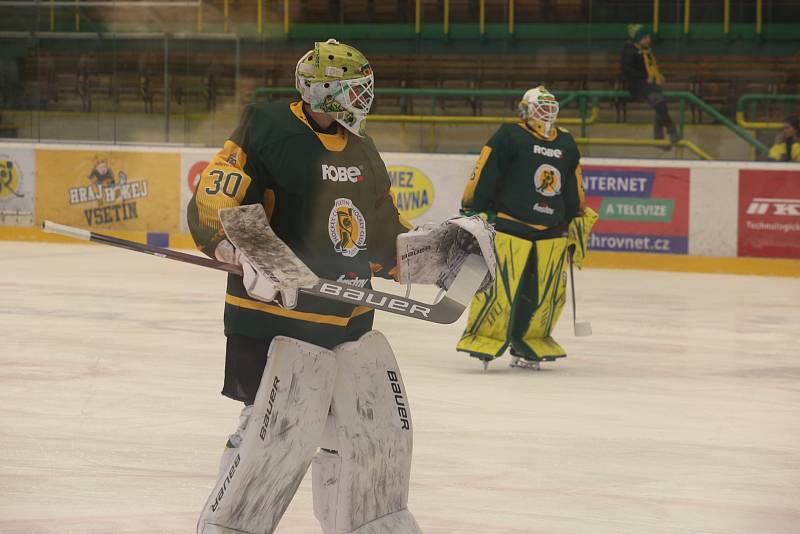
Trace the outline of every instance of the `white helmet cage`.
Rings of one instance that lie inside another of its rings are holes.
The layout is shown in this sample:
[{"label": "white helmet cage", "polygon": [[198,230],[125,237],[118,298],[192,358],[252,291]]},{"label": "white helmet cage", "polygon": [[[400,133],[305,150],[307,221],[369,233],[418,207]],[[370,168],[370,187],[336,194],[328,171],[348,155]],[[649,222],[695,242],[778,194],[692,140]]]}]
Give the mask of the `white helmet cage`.
[{"label": "white helmet cage", "polygon": [[549,136],[552,129],[555,124],[559,110],[559,106],[558,102],[552,94],[543,86],[539,86],[529,90],[524,94],[519,106],[519,112],[522,119],[527,122],[531,122],[534,127],[540,126],[542,135]]},{"label": "white helmet cage", "polygon": [[337,56],[329,55],[321,61],[314,55],[319,52],[329,51],[332,46],[338,49],[339,42],[331,39],[324,43],[318,43],[314,50],[310,50],[301,57],[296,67],[296,87],[304,101],[310,104],[312,111],[330,114],[347,129],[360,136],[364,135],[364,122],[374,100],[374,77],[370,66],[359,52],[345,50],[346,59],[339,61]]},{"label": "white helmet cage", "polygon": [[310,104],[310,81],[314,73],[313,65],[307,64],[310,56],[313,57],[313,50],[310,50],[302,55],[296,66],[295,73],[296,88],[300,94],[303,101]]}]

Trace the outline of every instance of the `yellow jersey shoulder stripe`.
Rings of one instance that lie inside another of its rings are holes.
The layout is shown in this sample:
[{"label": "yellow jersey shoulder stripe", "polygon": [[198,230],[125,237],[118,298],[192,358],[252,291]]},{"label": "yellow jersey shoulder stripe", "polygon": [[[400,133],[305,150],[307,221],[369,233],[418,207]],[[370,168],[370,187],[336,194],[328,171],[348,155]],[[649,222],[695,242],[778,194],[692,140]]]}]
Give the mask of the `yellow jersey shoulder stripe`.
[{"label": "yellow jersey shoulder stripe", "polygon": [[487,145],[483,146],[471,175],[462,196],[462,206],[468,208],[470,207],[474,199],[476,189],[480,180],[481,174],[492,152],[492,148]]}]

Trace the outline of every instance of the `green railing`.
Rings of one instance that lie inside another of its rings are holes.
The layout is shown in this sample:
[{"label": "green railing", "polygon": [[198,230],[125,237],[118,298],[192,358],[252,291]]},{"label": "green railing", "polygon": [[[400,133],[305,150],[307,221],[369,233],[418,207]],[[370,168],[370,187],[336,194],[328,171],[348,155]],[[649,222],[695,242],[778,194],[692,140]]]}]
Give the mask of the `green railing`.
[{"label": "green railing", "polygon": [[[424,122],[497,123],[513,121],[514,119],[507,117],[462,116],[437,115],[437,103],[444,98],[519,98],[521,93],[520,89],[432,89],[410,88],[376,88],[376,96],[399,96],[402,115],[384,115],[370,116],[374,120],[388,122]],[[579,90],[581,91],[554,91],[562,109],[577,100],[579,117],[575,119],[559,119],[562,124],[579,123],[581,137],[586,137],[587,133],[586,127],[596,120],[600,100],[628,100],[632,97],[628,91]],[[767,153],[769,149],[743,128],[732,121],[713,107],[689,91],[667,91],[663,94],[669,99],[679,99],[678,127],[682,137],[685,121],[686,104],[692,105],[701,110],[760,152]],[[407,115],[407,100],[411,97],[431,98],[431,115]],[[296,94],[296,89],[292,87],[267,87],[256,89],[252,99],[257,100],[265,95],[286,94]]]},{"label": "green railing", "polygon": [[756,129],[778,129],[782,127],[783,122],[752,122],[747,120],[748,105],[751,115],[755,113],[755,109],[758,103],[767,101],[778,102],[783,102],[785,114],[789,114],[791,106],[787,103],[795,103],[800,102],[800,95],[795,94],[791,95],[785,94],[748,94],[740,97],[737,101],[736,123],[743,128]]},{"label": "green railing", "polygon": [[[692,105],[704,112],[760,152],[765,154],[769,151],[768,147],[759,141],[747,131],[732,121],[712,106],[689,91],[665,91],[663,95],[669,99],[679,100],[678,124],[679,130],[682,138],[685,122],[685,112],[687,104]],[[618,99],[625,100],[631,98],[630,93],[626,91],[578,91],[575,93],[585,93],[593,98],[600,99]]]},{"label": "green railing", "polygon": [[[494,124],[506,122],[516,122],[516,118],[505,116],[456,116],[439,114],[437,106],[443,99],[458,98],[477,100],[488,98],[504,98],[517,101],[521,94],[520,90],[511,89],[434,89],[404,88],[377,88],[375,92],[376,96],[398,96],[401,115],[391,115],[371,114],[370,121],[377,122],[475,124]],[[594,98],[586,91],[555,92],[562,109],[577,99],[580,117],[574,118],[559,118],[559,124],[581,125],[582,136],[586,134],[586,126],[594,123],[599,116],[598,99]],[[416,97],[430,99],[430,114],[408,114],[409,99]],[[257,101],[265,95],[288,94],[296,94],[296,89],[292,87],[265,87],[256,89],[252,100]],[[591,103],[591,110],[587,107]]]}]

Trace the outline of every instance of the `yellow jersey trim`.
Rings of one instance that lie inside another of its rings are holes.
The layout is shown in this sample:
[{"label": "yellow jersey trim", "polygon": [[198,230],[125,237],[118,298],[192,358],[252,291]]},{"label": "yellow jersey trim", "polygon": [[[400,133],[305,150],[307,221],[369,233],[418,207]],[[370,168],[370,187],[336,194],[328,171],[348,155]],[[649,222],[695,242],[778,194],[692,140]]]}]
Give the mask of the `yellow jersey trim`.
[{"label": "yellow jersey trim", "polygon": [[499,212],[496,217],[500,218],[513,221],[527,226],[533,228],[537,230],[545,230],[551,227],[529,223],[505,213]]},{"label": "yellow jersey trim", "polygon": [[[200,225],[204,231],[221,232],[222,228],[218,216],[219,209],[239,206],[244,198],[252,182],[252,178],[243,170],[248,156],[241,147],[232,140],[227,140],[222,147],[212,159],[202,172],[195,193],[195,198]],[[233,187],[233,193],[228,191],[228,187]],[[238,175],[238,179],[231,178]]]},{"label": "yellow jersey trim", "polygon": [[308,121],[302,109],[303,102],[300,101],[290,104],[290,109],[295,116],[302,122],[318,137],[320,141],[327,150],[337,152],[341,152],[346,148],[348,139],[347,131],[343,127],[338,127],[336,134],[328,134],[317,132]]},{"label": "yellow jersey trim", "polygon": [[272,218],[276,203],[276,196],[274,190],[267,188],[264,192],[263,197],[262,204],[265,210],[268,220]]},{"label": "yellow jersey trim", "polygon": [[371,308],[360,306],[356,307],[350,315],[346,317],[284,309],[279,306],[226,294],[225,299],[225,303],[235,306],[267,313],[292,319],[321,324],[329,324],[337,326],[346,326],[352,318],[359,316],[371,311]]},{"label": "yellow jersey trim", "polygon": [[546,138],[542,136],[533,130],[529,127],[523,122],[521,122],[516,124],[530,134],[539,140],[548,141],[554,141],[557,137],[559,128],[556,127],[552,129],[550,136]]},{"label": "yellow jersey trim", "polygon": [[468,208],[474,200],[475,192],[485,165],[491,155],[492,149],[489,145],[484,145],[480,153],[472,174],[467,184],[464,192],[462,196],[462,206]]},{"label": "yellow jersey trim", "polygon": [[582,214],[586,206],[585,199],[585,192],[583,187],[583,183],[582,170],[579,163],[575,170],[576,183],[578,193],[579,201],[579,208]]}]

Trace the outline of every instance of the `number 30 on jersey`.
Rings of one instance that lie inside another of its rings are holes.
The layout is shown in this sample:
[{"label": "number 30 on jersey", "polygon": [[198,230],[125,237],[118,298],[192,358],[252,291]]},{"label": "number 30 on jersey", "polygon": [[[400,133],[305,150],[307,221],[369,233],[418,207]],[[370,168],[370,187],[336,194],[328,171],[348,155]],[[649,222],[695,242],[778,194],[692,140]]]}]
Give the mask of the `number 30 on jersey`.
[{"label": "number 30 on jersey", "polygon": [[225,195],[232,198],[235,198],[242,181],[242,174],[235,172],[225,173],[224,171],[217,169],[208,172],[210,177],[214,178],[212,185],[205,188],[205,193],[209,195],[217,195],[220,191]]}]

